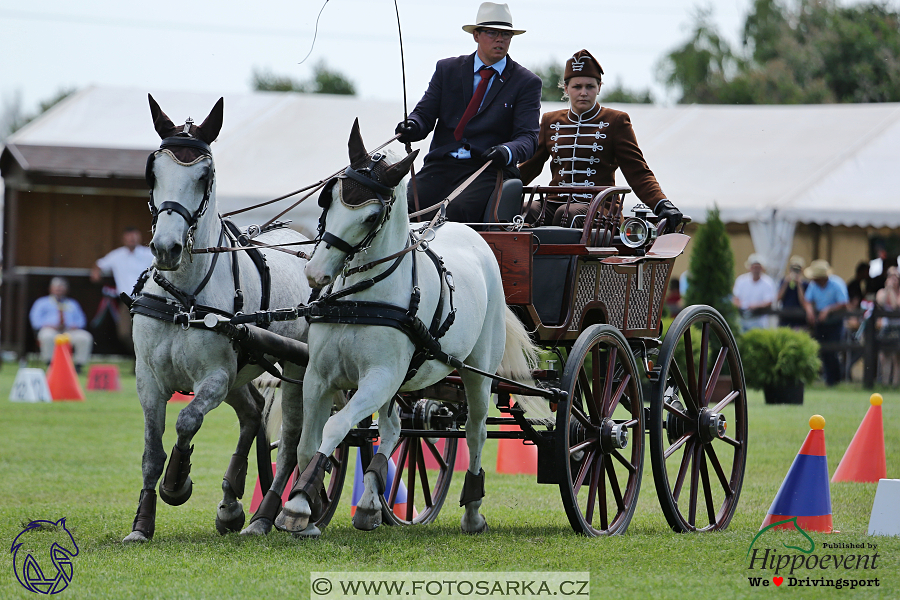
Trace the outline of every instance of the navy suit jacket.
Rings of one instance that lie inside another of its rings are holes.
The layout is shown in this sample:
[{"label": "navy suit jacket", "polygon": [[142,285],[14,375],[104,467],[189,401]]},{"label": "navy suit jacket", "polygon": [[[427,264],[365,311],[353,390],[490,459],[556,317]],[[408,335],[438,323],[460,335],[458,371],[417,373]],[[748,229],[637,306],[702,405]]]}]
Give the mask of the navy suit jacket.
[{"label": "navy suit jacket", "polygon": [[509,165],[514,166],[530,158],[536,152],[539,127],[542,82],[540,78],[508,57],[503,73],[495,77],[478,112],[467,123],[462,140],[455,140],[454,132],[474,92],[474,54],[439,60],[435,72],[424,95],[409,117],[420,125],[420,134],[415,141],[423,139],[434,128],[434,133],[429,153],[425,157],[426,162],[441,157],[464,146],[470,149],[474,158],[491,147],[502,144],[507,146],[513,155]]}]

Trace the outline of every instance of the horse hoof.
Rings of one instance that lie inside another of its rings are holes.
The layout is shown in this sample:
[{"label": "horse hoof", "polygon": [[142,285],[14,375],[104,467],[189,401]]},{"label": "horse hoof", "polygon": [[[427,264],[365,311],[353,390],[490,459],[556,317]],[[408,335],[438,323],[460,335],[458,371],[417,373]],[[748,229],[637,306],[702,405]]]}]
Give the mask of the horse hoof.
[{"label": "horse hoof", "polygon": [[292,533],[293,537],[299,539],[318,539],[321,534],[321,530],[314,524],[309,524],[303,531],[297,532]]},{"label": "horse hoof", "polygon": [[309,524],[309,515],[294,513],[287,510],[283,509],[281,513],[276,519],[275,525],[278,529],[292,533],[299,533],[306,529]]},{"label": "horse hoof", "polygon": [[244,524],[246,518],[242,510],[236,517],[230,520],[222,520],[217,515],[215,522],[216,529],[220,535],[225,535],[232,532],[240,531]]},{"label": "horse hoof", "polygon": [[163,501],[172,506],[179,506],[185,503],[191,497],[192,491],[192,481],[190,477],[188,477],[185,482],[184,486],[181,489],[169,494],[161,484],[159,490],[159,496]]},{"label": "horse hoof", "polygon": [[271,531],[273,524],[271,520],[263,517],[253,521],[244,529],[239,534],[243,536],[265,536]]},{"label": "horse hoof", "polygon": [[464,525],[461,528],[463,533],[470,535],[478,535],[486,533],[490,530],[487,523],[483,516],[481,516],[481,525],[474,529],[470,530],[466,529]]},{"label": "horse hoof", "polygon": [[147,537],[142,532],[138,531],[132,531],[129,535],[122,540],[122,544],[145,543],[151,540]]},{"label": "horse hoof", "polygon": [[380,508],[372,512],[361,510],[359,505],[352,519],[352,523],[355,528],[364,531],[369,531],[373,530],[382,524],[382,514]]}]

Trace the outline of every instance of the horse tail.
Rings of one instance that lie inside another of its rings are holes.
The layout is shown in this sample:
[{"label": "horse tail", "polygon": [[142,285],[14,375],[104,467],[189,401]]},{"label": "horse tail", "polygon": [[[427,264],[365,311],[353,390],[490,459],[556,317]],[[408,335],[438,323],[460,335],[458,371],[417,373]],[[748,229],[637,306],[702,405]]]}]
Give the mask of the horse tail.
[{"label": "horse tail", "polygon": [[[532,376],[532,370],[538,366],[539,358],[538,352],[539,348],[533,343],[524,326],[512,310],[507,305],[505,315],[505,325],[506,335],[504,353],[498,372],[499,375],[530,386],[537,386]],[[540,397],[528,396],[514,396],[516,402],[528,413],[529,417],[553,421],[553,416],[546,401]]]}]

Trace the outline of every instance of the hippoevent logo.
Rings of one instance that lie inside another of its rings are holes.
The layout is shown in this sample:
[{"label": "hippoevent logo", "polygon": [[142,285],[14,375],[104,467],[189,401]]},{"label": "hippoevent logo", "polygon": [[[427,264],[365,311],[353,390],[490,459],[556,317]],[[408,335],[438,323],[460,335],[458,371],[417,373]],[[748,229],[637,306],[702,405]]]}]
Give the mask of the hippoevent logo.
[{"label": "hippoevent logo", "polygon": [[15,574],[20,584],[29,591],[45,595],[56,594],[66,589],[73,577],[73,567],[72,558],[78,555],[79,550],[73,536],[66,526],[65,517],[57,521],[37,520],[32,521],[17,535],[10,550],[13,555],[13,565]]},{"label": "hippoevent logo", "polygon": [[[819,553],[812,537],[797,524],[797,516],[769,524],[755,535],[747,550],[748,570],[755,572],[747,576],[750,587],[781,587],[832,587],[837,588],[880,587],[881,583],[875,572],[878,566],[877,544],[869,542],[855,543],[821,543]],[[787,529],[791,526],[801,535],[800,541],[793,545],[781,541],[782,548],[765,547],[763,543],[756,545],[761,536],[772,528]]]}]

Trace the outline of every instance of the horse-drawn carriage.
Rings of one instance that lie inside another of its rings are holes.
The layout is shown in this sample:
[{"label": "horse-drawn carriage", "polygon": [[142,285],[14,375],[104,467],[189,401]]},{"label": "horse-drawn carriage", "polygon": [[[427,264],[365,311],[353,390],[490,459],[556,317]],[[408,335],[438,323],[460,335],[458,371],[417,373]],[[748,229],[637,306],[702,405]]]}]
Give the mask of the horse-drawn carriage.
[{"label": "horse-drawn carriage", "polygon": [[[564,400],[550,404],[553,418],[532,418],[514,400],[525,389],[497,380],[492,386],[500,416],[488,417],[488,439],[520,439],[537,447],[537,483],[558,485],[566,512],[574,531],[589,535],[620,534],[627,529],[637,502],[648,439],[656,489],[666,519],[674,531],[721,530],[729,525],[740,495],[747,451],[747,407],[743,373],[736,344],[727,323],[713,308],[692,305],[680,313],[661,340],[664,297],[675,260],[690,240],[683,232],[656,236],[656,219],[641,211],[620,225],[624,195],[631,190],[620,187],[570,188],[526,187],[515,204],[517,209],[545,196],[589,193],[594,196],[582,227],[522,227],[511,219],[503,225],[487,222],[481,235],[493,250],[501,269],[506,300],[542,349],[541,366],[532,373],[539,386],[564,390]],[[398,472],[385,494],[382,518],[390,524],[422,524],[435,520],[447,496],[466,417],[465,393],[459,376],[454,374],[425,389],[396,395],[402,427],[399,443],[392,454]],[[378,437],[377,423],[369,419],[352,430],[335,454],[327,492],[328,509],[318,523],[321,528],[329,521],[339,500],[349,448],[358,447],[365,470]],[[402,480],[407,493],[398,494]]]},{"label": "horse-drawn carriage", "polygon": [[[488,528],[478,511],[485,490],[480,451],[485,439],[516,439],[537,446],[537,483],[558,485],[572,529],[587,536],[625,532],[636,509],[648,440],[654,480],[665,517],[674,531],[723,530],[730,523],[740,495],[747,452],[747,401],[740,357],[728,324],[710,306],[685,307],[661,338],[663,301],[675,260],[689,240],[683,233],[656,234],[656,218],[641,210],[623,221],[624,187],[534,188],[508,185],[488,209],[478,235],[465,225],[439,222],[410,225],[401,180],[413,161],[366,152],[356,127],[350,141],[351,166],[320,193],[323,210],[315,252],[305,267],[308,280],[325,290],[297,306],[228,317],[211,310],[204,319],[175,310],[172,320],[207,328],[203,335],[235,335],[235,324],[306,317],[309,322],[309,355],[293,346],[292,361],[309,361],[303,380],[304,402],[284,404],[284,428],[275,481],[246,532],[267,533],[273,525],[298,534],[315,535],[334,515],[347,473],[351,449],[358,446],[367,487],[355,514],[354,525],[366,530],[381,524],[416,524],[434,521],[445,501],[454,469],[459,438],[467,438],[471,457],[459,504],[466,507],[462,530],[475,534]],[[581,227],[523,227],[518,214],[532,202],[567,193],[593,195]],[[228,512],[219,511],[220,532],[244,525],[240,506],[251,425],[242,426],[243,465],[230,466],[223,485]],[[132,536],[150,539],[156,496],[145,502],[160,475],[161,463],[149,469],[145,452],[145,485]],[[180,465],[171,460],[162,488],[180,504],[190,493],[188,449],[175,447]],[[279,497],[298,459],[301,472],[283,511]],[[536,351],[539,364],[507,364]],[[210,202],[208,185],[202,179],[196,201]],[[179,442],[188,444],[199,425],[179,433]],[[405,485],[405,510],[398,508],[401,482]],[[497,412],[488,416],[488,398],[492,393]],[[177,210],[189,224],[192,206]],[[223,239],[211,226],[206,240]],[[203,167],[202,157],[182,165]],[[392,460],[396,476],[386,477]],[[334,399],[348,389],[346,401]]]}]

